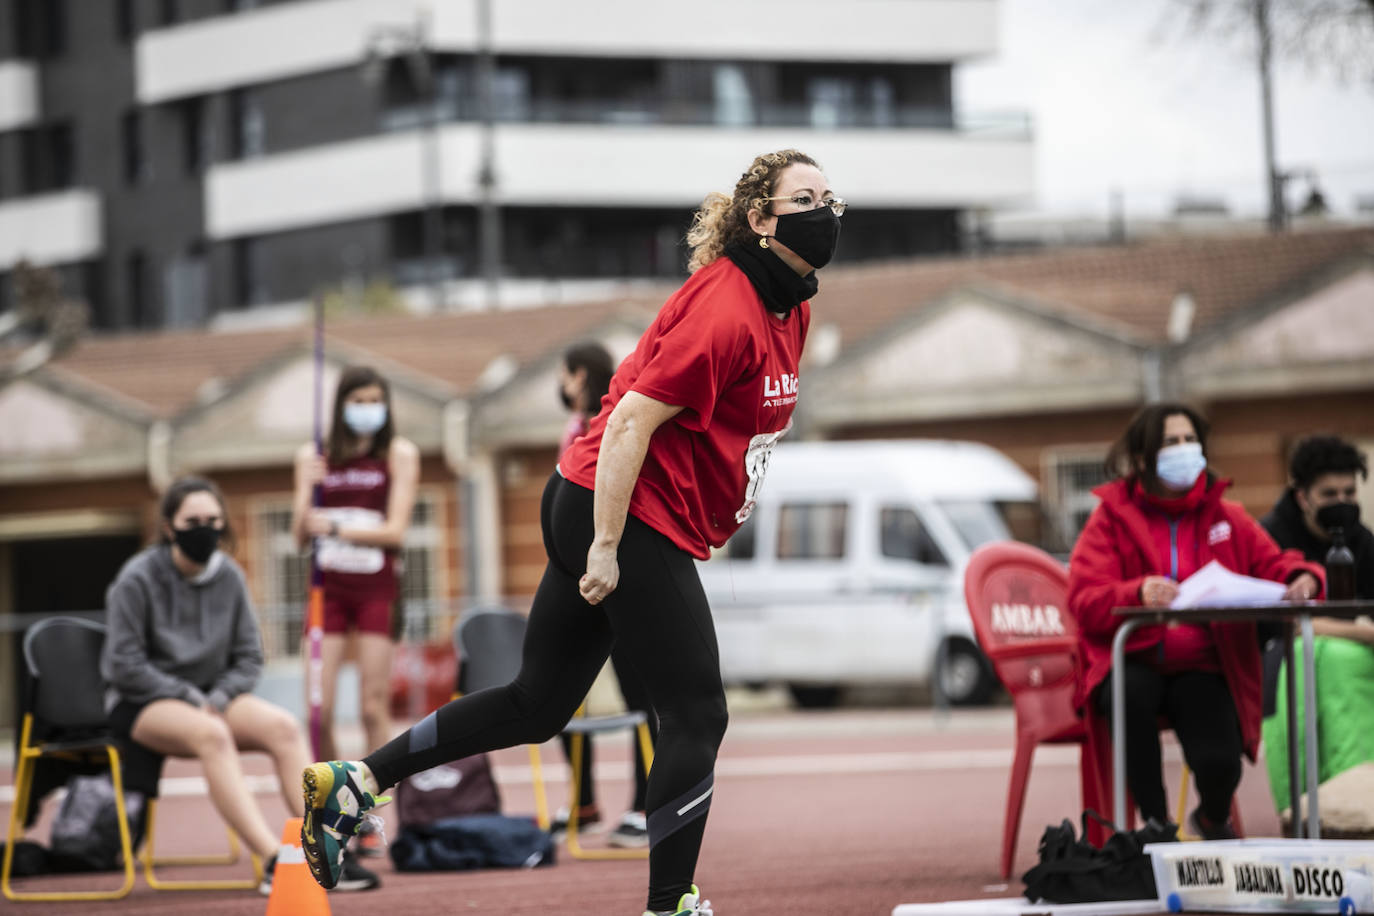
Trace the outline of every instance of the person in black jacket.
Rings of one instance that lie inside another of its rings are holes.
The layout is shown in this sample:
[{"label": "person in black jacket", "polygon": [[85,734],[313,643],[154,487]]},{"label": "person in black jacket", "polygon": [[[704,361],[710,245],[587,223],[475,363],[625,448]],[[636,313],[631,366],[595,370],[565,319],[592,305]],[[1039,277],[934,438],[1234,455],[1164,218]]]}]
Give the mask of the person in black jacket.
[{"label": "person in black jacket", "polygon": [[1309,561],[1323,562],[1331,543],[1331,534],[1318,519],[1319,512],[1324,520],[1331,516],[1331,507],[1343,506],[1346,519],[1345,541],[1356,559],[1356,598],[1374,599],[1374,533],[1359,521],[1357,494],[1358,478],[1368,478],[1367,457],[1351,444],[1335,436],[1310,436],[1300,441],[1293,451],[1290,463],[1290,484],[1268,514],[1261,519],[1261,524],[1281,547],[1299,549]]},{"label": "person in black jacket", "polygon": [[[1296,445],[1290,460],[1290,484],[1261,523],[1281,547],[1301,550],[1309,561],[1323,562],[1333,540],[1328,529],[1340,526],[1355,560],[1355,597],[1374,599],[1374,534],[1359,521],[1358,482],[1369,475],[1366,456],[1348,442],[1330,434],[1305,438]],[[1318,779],[1322,782],[1374,758],[1374,624],[1367,617],[1352,621],[1317,616],[1312,623],[1315,635],[1313,650],[1319,724]],[[1286,692],[1281,689],[1283,642],[1274,640],[1265,652],[1264,713],[1262,728],[1271,791],[1277,810],[1288,808]]]}]

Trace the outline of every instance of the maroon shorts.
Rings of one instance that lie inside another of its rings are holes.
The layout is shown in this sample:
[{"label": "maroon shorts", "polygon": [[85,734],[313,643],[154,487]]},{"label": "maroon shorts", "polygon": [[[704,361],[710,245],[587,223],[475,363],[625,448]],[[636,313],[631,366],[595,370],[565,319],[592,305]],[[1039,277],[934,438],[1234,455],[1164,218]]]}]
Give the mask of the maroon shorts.
[{"label": "maroon shorts", "polygon": [[391,598],[372,596],[343,596],[326,594],[324,601],[324,618],[323,629],[326,634],[344,634],[353,630],[363,633],[372,633],[390,637],[392,633],[392,615],[394,602]]}]

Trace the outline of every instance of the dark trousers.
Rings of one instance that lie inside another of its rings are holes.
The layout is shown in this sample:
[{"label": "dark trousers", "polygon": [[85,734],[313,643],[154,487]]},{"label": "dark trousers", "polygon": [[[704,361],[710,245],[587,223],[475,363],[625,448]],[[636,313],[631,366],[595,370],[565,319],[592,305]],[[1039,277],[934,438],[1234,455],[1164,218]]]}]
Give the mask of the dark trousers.
[{"label": "dark trousers", "polygon": [[559,734],[582,701],[615,642],[643,683],[660,728],[647,789],[647,817],[650,841],[649,910],[671,910],[690,889],[713,791],[714,762],[728,722],[714,626],[692,557],[631,515],[618,550],[619,586],[600,606],[590,606],[579,596],[578,585],[594,533],[592,491],[568,482],[555,472],[545,490],[540,515],[549,561],[531,607],[519,675],[509,685],[474,692],[440,708],[432,716],[364,759],[382,788],[440,763],[504,747],[545,741]]},{"label": "dark trousers", "polygon": [[[1179,740],[1188,767],[1193,772],[1203,812],[1209,821],[1219,824],[1228,821],[1233,797],[1241,779],[1243,744],[1236,708],[1223,675],[1212,672],[1182,672],[1168,675],[1143,662],[1128,658],[1125,664],[1126,782],[1143,817],[1170,823],[1162,766],[1159,716],[1165,717]],[[1110,720],[1112,673],[1098,688],[1095,699],[1097,711]]]},{"label": "dark trousers", "polygon": [[[611,663],[627,709],[646,712],[651,740],[657,741],[657,719],[649,703],[647,692],[625,651],[617,644],[611,650]],[[646,810],[647,788],[647,768],[637,728],[630,737],[634,770],[634,791],[630,810],[642,812]],[[596,790],[593,774],[595,757],[592,736],[584,735],[579,786],[579,806],[589,806],[596,803]],[[572,736],[564,732],[560,737],[566,758],[572,764]]]}]

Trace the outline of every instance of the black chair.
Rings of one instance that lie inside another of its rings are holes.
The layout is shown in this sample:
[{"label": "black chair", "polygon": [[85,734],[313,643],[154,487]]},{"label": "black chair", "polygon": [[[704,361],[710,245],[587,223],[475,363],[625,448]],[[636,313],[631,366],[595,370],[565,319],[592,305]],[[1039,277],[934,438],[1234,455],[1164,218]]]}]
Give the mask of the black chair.
[{"label": "black chair", "polygon": [[[16,901],[69,901],[121,899],[131,891],[135,878],[133,845],[126,811],[119,751],[107,723],[103,702],[104,686],[98,670],[105,633],[104,625],[80,618],[53,617],[31,626],[23,638],[23,652],[26,668],[22,720],[12,806],[0,882],[5,898]],[[10,885],[15,840],[22,835],[38,760],[46,758],[86,764],[103,764],[111,774],[118,817],[124,877],[122,885],[115,890],[83,891],[17,892]]]},{"label": "black chair", "polygon": [[[0,887],[7,898],[18,901],[64,901],[117,899],[129,894],[134,882],[134,833],[124,803],[124,781],[127,773],[134,788],[145,795],[146,837],[141,857],[146,881],[153,890],[183,891],[256,889],[262,878],[262,864],[256,855],[250,857],[253,872],[250,878],[195,880],[169,880],[159,877],[154,866],[232,864],[240,858],[239,840],[229,829],[227,854],[209,855],[156,856],[154,846],[158,783],[163,757],[137,745],[121,745],[110,732],[104,707],[105,684],[98,669],[107,629],[99,622],[73,617],[53,617],[38,622],[25,633],[23,647],[26,669],[24,712],[15,781],[15,798],[10,819]],[[83,892],[16,892],[10,886],[15,836],[22,835],[38,761],[45,758],[64,760],[110,771],[118,816],[125,880],[119,890]]]},{"label": "black chair", "polygon": [[[519,673],[526,623],[525,616],[505,608],[479,608],[464,615],[456,625],[454,636],[459,663],[459,688],[462,693],[508,684]],[[571,736],[571,789],[567,843],[569,853],[579,859],[640,859],[648,857],[648,849],[585,849],[579,843],[577,818],[583,761],[583,743],[588,735],[630,729],[637,732],[647,769],[652,766],[653,748],[645,711],[634,711],[608,716],[585,716],[585,703],[563,730]],[[529,748],[538,822],[545,831],[551,827],[539,745],[530,744]]]}]

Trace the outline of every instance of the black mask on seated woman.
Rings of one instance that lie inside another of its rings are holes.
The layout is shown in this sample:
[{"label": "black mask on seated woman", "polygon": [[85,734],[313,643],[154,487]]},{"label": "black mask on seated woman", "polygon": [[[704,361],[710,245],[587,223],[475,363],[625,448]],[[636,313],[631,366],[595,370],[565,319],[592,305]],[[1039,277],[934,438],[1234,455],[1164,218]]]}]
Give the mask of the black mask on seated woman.
[{"label": "black mask on seated woman", "polygon": [[216,549],[222,534],[222,530],[209,525],[201,525],[183,529],[173,529],[174,540],[177,546],[188,559],[197,564],[206,564]]}]

